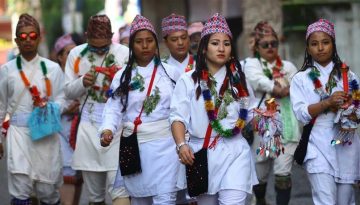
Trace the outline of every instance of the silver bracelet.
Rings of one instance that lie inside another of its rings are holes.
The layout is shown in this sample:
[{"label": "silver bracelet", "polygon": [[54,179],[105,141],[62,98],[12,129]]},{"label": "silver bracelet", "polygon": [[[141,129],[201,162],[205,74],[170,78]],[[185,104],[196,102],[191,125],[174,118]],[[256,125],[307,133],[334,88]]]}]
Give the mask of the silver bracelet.
[{"label": "silver bracelet", "polygon": [[176,145],[176,151],[179,152],[181,147],[185,145],[186,145],[188,144],[184,141],[185,142],[182,142]]}]

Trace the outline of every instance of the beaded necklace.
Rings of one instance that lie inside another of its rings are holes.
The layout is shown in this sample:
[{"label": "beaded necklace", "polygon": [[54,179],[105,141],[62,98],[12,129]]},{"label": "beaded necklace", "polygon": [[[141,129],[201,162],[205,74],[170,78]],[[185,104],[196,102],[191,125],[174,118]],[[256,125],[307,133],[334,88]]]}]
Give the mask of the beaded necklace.
[{"label": "beaded necklace", "polygon": [[218,99],[221,102],[217,102],[215,106],[214,104],[211,92],[207,84],[209,80],[209,75],[207,70],[203,70],[200,82],[200,86],[202,91],[202,95],[204,99],[205,104],[205,108],[207,112],[208,118],[210,122],[211,127],[221,136],[227,138],[233,137],[238,134],[242,130],[246,123],[246,119],[248,114],[247,105],[248,107],[248,95],[244,88],[238,90],[238,94],[240,97],[240,108],[239,117],[235,123],[234,128],[230,129],[224,129],[221,124],[217,114],[216,115],[216,110],[218,110],[220,105],[223,98],[222,93],[224,93],[228,86],[229,79],[230,78],[226,76],[220,90],[220,95]]},{"label": "beaded necklace", "polygon": [[31,86],[31,85],[23,70],[22,71],[21,58],[20,56],[17,56],[16,62],[17,68],[19,71],[19,73],[24,84],[26,88],[28,88],[32,97],[35,106],[37,106],[42,107],[46,105],[46,102],[51,95],[52,93],[51,84],[50,80],[47,76],[47,69],[46,65],[43,60],[40,63],[41,69],[44,76],[45,83],[46,89],[46,95],[47,95],[46,99],[41,99],[40,97],[40,93],[36,85]]}]

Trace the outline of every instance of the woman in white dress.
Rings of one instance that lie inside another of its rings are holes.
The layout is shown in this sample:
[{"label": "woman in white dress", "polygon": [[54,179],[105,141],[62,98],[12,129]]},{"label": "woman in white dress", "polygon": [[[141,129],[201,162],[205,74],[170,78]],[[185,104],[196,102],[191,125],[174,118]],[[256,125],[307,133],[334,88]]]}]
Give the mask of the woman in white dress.
[{"label": "woman in white dress", "polygon": [[[174,86],[173,76],[175,70],[161,64],[158,51],[158,46],[157,37],[154,29],[149,20],[142,16],[137,15],[131,24],[129,49],[130,53],[127,66],[116,74],[112,83],[111,88],[113,91],[112,97],[108,99],[103,112],[103,122],[100,129],[102,146],[108,146],[113,139],[113,134],[122,126],[123,130],[120,142],[120,169],[124,184],[131,198],[131,205],[175,205],[177,188],[176,187],[176,182],[178,171],[180,164],[177,160],[174,141],[171,134],[170,125],[168,120],[170,111],[170,102]],[[139,149],[136,153],[130,151]],[[132,140],[132,144],[125,143]],[[131,156],[132,161],[128,161]],[[139,158],[132,158],[135,156]]]},{"label": "woman in white dress", "polygon": [[[295,152],[295,159],[298,163],[302,163],[307,172],[312,191],[313,201],[315,205],[342,204],[354,204],[353,198],[354,193],[352,185],[359,179],[360,175],[359,167],[360,163],[359,155],[360,143],[358,136],[355,131],[347,134],[351,139],[351,143],[346,142],[339,138],[339,132],[341,128],[334,122],[337,110],[347,101],[348,97],[352,95],[352,104],[358,107],[359,101],[359,79],[352,71],[348,70],[343,74],[342,66],[343,64],[338,55],[336,49],[334,25],[325,19],[321,19],[308,27],[306,37],[306,51],[304,63],[301,70],[293,78],[290,88],[290,94],[293,110],[298,120],[305,124],[303,133],[300,144]],[[331,144],[333,139],[339,140],[340,145]],[[355,116],[357,123],[359,118]],[[346,86],[350,90],[347,92]],[[306,139],[308,143],[303,143]],[[303,146],[305,144],[305,150]]]},{"label": "woman in white dress", "polygon": [[[252,192],[253,185],[258,183],[250,147],[240,132],[246,123],[248,113],[249,97],[254,97],[246,84],[245,76],[234,54],[234,48],[231,42],[232,36],[224,17],[216,13],[206,23],[201,35],[201,39],[198,52],[196,70],[183,74],[177,82],[172,99],[170,119],[173,134],[177,147],[179,161],[186,166],[188,180],[185,179],[184,167],[180,170],[178,184],[179,189],[187,187],[190,196],[197,196],[197,204],[202,205],[212,205],[219,204],[226,205],[245,204],[246,194]],[[186,130],[190,136],[190,140],[186,143],[185,136]],[[194,169],[199,172],[204,171],[204,175],[194,175]]]}]

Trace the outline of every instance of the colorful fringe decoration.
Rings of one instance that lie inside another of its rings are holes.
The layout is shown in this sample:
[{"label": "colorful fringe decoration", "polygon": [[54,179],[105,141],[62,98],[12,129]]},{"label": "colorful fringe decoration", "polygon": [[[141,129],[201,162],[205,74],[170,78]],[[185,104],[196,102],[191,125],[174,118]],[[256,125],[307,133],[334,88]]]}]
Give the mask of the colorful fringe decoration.
[{"label": "colorful fringe decoration", "polygon": [[339,126],[339,130],[330,142],[332,146],[339,145],[351,145],[355,132],[358,127],[360,116],[359,103],[360,105],[360,96],[359,85],[355,77],[351,75],[349,71],[349,67],[343,62],[340,69],[343,82],[343,90],[348,95],[347,99],[339,109],[335,118],[333,122]]}]

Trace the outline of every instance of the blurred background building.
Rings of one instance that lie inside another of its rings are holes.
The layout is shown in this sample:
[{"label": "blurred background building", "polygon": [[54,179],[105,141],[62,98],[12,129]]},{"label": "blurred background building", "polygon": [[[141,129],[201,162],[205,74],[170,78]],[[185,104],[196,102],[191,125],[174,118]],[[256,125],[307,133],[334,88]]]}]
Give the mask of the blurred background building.
[{"label": "blurred background building", "polygon": [[[186,16],[188,22],[203,21],[216,12],[222,13],[227,19],[237,44],[237,53],[240,59],[250,56],[247,41],[248,36],[257,22],[261,20],[266,20],[270,22],[281,37],[281,57],[294,62],[298,68],[302,65],[305,47],[304,37],[307,25],[321,18],[326,18],[335,23],[337,45],[340,56],[354,69],[360,74],[360,41],[356,38],[360,38],[360,0],[59,0],[55,1],[49,0],[0,0],[0,64],[4,63],[3,51],[15,46],[10,43],[14,37],[12,29],[16,25],[19,14],[23,12],[27,12],[33,15],[41,22],[44,39],[40,51],[42,55],[48,56],[56,38],[63,34],[76,32],[82,34],[86,28],[87,20],[91,15],[98,13],[106,13],[113,22],[113,32],[117,32],[119,28],[132,21],[135,15],[140,13],[150,19],[159,33],[162,18],[174,12]],[[167,54],[165,47],[161,46],[163,55]]]},{"label": "blurred background building", "polygon": [[[335,23],[337,49],[341,58],[347,62],[356,73],[360,76],[360,0],[0,0],[0,65],[4,63],[10,58],[17,54],[14,42],[14,33],[18,18],[21,13],[26,12],[36,17],[40,22],[43,39],[40,49],[40,54],[46,57],[50,54],[56,39],[65,33],[76,33],[83,34],[90,16],[99,13],[106,13],[112,21],[113,31],[116,34],[121,26],[131,23],[135,15],[139,13],[151,19],[161,39],[160,27],[162,18],[172,13],[184,15],[189,22],[204,21],[216,12],[220,12],[226,17],[237,44],[237,55],[242,59],[251,55],[248,46],[248,37],[256,23],[262,20],[266,20],[270,22],[280,36],[282,41],[280,53],[282,58],[292,61],[299,69],[303,62],[305,47],[305,32],[308,25],[320,18],[326,18]],[[292,205],[312,204],[309,184],[301,184],[295,189],[299,190],[292,199]],[[3,185],[0,189],[0,201],[10,201],[6,183],[6,160],[0,160],[0,181]],[[306,177],[299,167],[295,166],[298,171],[296,183],[307,181]],[[161,45],[162,55],[167,55],[166,47]],[[357,190],[357,204],[360,204],[360,194]],[[274,195],[271,200],[274,201]]]}]

